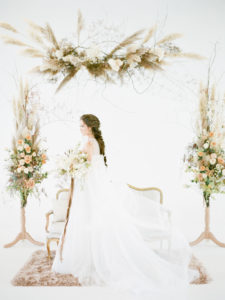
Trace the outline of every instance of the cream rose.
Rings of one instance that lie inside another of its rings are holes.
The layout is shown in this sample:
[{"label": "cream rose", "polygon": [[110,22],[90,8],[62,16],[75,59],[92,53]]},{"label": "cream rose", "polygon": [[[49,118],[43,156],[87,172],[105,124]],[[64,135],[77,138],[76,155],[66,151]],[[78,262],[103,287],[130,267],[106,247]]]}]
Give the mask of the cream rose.
[{"label": "cream rose", "polygon": [[119,71],[120,67],[123,63],[120,59],[109,59],[108,62],[111,67],[114,71]]},{"label": "cream rose", "polygon": [[216,159],[215,158],[211,158],[209,162],[210,162],[211,165],[214,165],[216,163]]},{"label": "cream rose", "polygon": [[23,159],[19,160],[20,167],[21,165],[22,167],[25,163],[25,160]]},{"label": "cream rose", "polygon": [[25,174],[28,174],[29,173],[29,169],[27,168],[25,168],[24,171]]}]

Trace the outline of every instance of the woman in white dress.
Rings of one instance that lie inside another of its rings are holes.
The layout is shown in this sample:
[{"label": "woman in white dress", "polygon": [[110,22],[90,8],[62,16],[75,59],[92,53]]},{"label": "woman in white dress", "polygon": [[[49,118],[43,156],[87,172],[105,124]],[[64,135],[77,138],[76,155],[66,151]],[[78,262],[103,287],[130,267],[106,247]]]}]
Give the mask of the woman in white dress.
[{"label": "woman in white dress", "polygon": [[[188,268],[192,254],[191,248],[181,233],[175,228],[163,228],[162,215],[158,204],[151,201],[154,215],[146,230],[151,234],[151,230],[156,226],[162,230],[171,231],[171,246],[170,251],[155,251],[143,237],[141,220],[135,219],[135,204],[138,196],[130,190],[126,184],[120,185],[113,183],[107,171],[107,162],[105,154],[105,145],[101,134],[99,118],[91,114],[86,114],[80,117],[80,129],[82,134],[88,138],[82,150],[86,153],[91,164],[86,175],[84,182],[75,181],[71,204],[64,232],[61,236],[52,267],[52,271],[67,274],[73,274],[82,286],[87,285],[109,286],[120,291],[131,291],[131,296],[140,299],[163,300],[186,299],[188,284],[198,276],[197,272]],[[63,249],[61,258],[60,249]]]}]

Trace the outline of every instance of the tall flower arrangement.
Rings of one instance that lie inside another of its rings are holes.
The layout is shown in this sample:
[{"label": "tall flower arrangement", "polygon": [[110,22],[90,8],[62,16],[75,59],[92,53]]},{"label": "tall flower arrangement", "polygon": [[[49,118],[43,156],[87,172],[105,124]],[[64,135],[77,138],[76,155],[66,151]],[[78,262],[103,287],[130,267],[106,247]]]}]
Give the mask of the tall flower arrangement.
[{"label": "tall flower arrangement", "polygon": [[[29,22],[29,43],[22,41],[17,38],[6,36],[2,37],[5,43],[15,45],[24,49],[22,54],[42,59],[41,65],[37,66],[33,71],[47,76],[51,81],[58,81],[61,74],[63,78],[58,87],[57,91],[61,89],[66,83],[76,76],[81,69],[86,69],[91,76],[102,79],[109,82],[114,82],[117,77],[122,81],[127,74],[128,78],[135,70],[142,71],[145,69],[157,71],[162,70],[168,58],[185,57],[200,59],[200,56],[192,53],[183,53],[181,49],[174,44],[174,40],[182,36],[178,33],[166,35],[165,37],[156,39],[156,33],[157,29],[155,25],[144,34],[144,30],[140,30],[132,34],[120,42],[114,42],[114,37],[108,44],[114,43],[116,45],[110,48],[107,44],[105,48],[106,41],[96,42],[92,36],[86,40],[92,44],[80,43],[80,37],[81,33],[84,28],[84,21],[80,12],[78,12],[77,31],[77,43],[66,39],[58,41],[51,27],[48,23],[44,26],[40,26],[32,22]],[[19,31],[7,23],[0,23],[0,27],[14,34],[15,37],[21,36]]]},{"label": "tall flower arrangement", "polygon": [[14,115],[15,121],[15,135],[12,142],[12,148],[9,152],[8,165],[9,177],[8,188],[10,191],[19,193],[21,201],[21,207],[26,207],[28,195],[38,190],[36,185],[40,184],[47,176],[47,172],[44,172],[42,167],[46,162],[47,157],[46,154],[46,150],[42,149],[40,145],[41,140],[40,137],[39,127],[38,110],[36,100],[36,95],[32,90],[27,83],[23,83],[21,79],[19,89],[19,96],[13,100]]},{"label": "tall flower arrangement", "polygon": [[219,193],[225,193],[225,153],[224,149],[225,133],[225,121],[224,117],[225,113],[225,99],[219,99],[216,95],[215,86],[209,87],[209,83],[206,87],[201,86],[200,88],[199,117],[196,123],[196,137],[193,143],[188,146],[187,153],[185,156],[185,161],[186,171],[192,173],[192,177],[191,182],[198,184],[203,193],[204,198],[207,208],[210,204],[210,198],[212,194]]}]

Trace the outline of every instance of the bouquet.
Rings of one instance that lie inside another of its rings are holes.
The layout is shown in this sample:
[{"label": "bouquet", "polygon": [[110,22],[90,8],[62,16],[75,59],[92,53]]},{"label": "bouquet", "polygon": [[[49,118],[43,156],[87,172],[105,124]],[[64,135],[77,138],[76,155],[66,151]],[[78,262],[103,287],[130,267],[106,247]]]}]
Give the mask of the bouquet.
[{"label": "bouquet", "polygon": [[11,152],[9,149],[9,165],[8,167],[10,175],[8,189],[20,192],[21,200],[21,205],[23,208],[26,204],[28,195],[33,192],[37,184],[41,183],[43,179],[47,177],[47,172],[42,172],[42,167],[46,162],[47,157],[46,155],[46,151],[42,150],[37,147],[34,147],[33,138],[29,133],[23,138],[17,139],[16,146]]},{"label": "bouquet", "polygon": [[58,167],[57,168],[57,173],[60,175],[66,175],[73,178],[81,180],[83,180],[87,172],[90,165],[90,163],[87,158],[87,154],[81,151],[80,146],[80,141],[75,147],[74,149],[70,149],[65,152],[63,156],[60,156],[57,162]]}]

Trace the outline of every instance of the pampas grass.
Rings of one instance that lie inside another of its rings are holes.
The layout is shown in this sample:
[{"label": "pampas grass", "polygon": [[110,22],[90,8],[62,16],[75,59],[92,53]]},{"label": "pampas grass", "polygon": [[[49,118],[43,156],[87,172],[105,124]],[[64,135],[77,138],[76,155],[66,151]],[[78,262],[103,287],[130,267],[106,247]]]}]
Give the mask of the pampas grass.
[{"label": "pampas grass", "polygon": [[162,71],[168,57],[174,59],[181,57],[192,59],[203,59],[200,55],[192,53],[183,53],[178,47],[173,44],[174,40],[180,38],[182,34],[176,33],[167,35],[158,41],[154,38],[158,27],[154,26],[147,31],[142,29],[128,36],[111,49],[103,50],[104,49],[94,48],[92,46],[86,47],[80,45],[80,37],[81,33],[84,28],[84,20],[80,11],[78,11],[77,20],[77,44],[72,43],[65,39],[58,41],[52,28],[47,22],[44,27],[36,24],[31,21],[27,21],[29,28],[28,38],[36,45],[30,45],[18,39],[19,32],[9,24],[5,23],[0,23],[0,27],[17,35],[17,39],[9,37],[2,37],[5,43],[14,45],[24,47],[22,54],[35,58],[41,58],[42,61],[40,65],[32,69],[33,72],[49,76],[49,79],[56,82],[61,77],[57,74],[62,74],[64,78],[59,84],[56,92],[60,91],[71,79],[75,77],[78,71],[84,66],[89,74],[95,78],[99,78],[104,80],[104,82],[116,82],[116,76],[123,84],[125,75],[135,74],[134,70],[140,71],[144,69],[151,71]]},{"label": "pampas grass", "polygon": [[173,33],[175,34],[170,34],[166,36],[160,40],[156,43],[158,45],[167,43],[179,38],[183,36],[182,34],[178,33]]},{"label": "pampas grass", "polygon": [[108,58],[111,58],[114,53],[122,48],[123,48],[132,44],[138,40],[139,38],[140,40],[140,36],[143,32],[143,30],[140,30],[131,35],[126,38],[120,43],[109,53]]},{"label": "pampas grass", "polygon": [[0,23],[0,27],[6,30],[10,31],[14,33],[18,33],[18,32],[14,27],[7,23],[1,22]]}]

